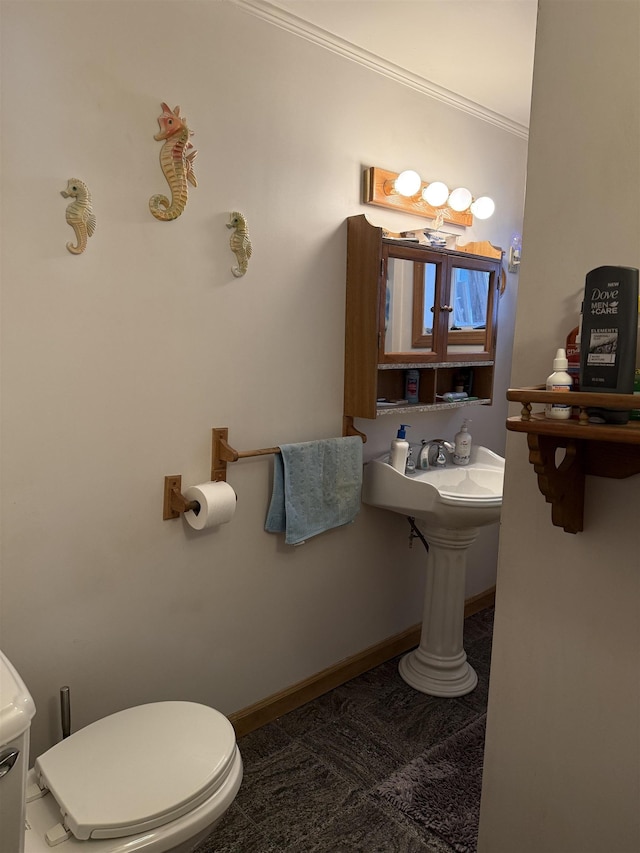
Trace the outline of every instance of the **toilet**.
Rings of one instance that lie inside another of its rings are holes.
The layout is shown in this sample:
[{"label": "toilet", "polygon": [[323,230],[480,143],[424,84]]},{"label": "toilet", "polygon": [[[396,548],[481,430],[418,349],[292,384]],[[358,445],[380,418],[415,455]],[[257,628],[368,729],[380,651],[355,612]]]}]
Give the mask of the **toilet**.
[{"label": "toilet", "polygon": [[30,726],[36,707],[25,685],[8,659],[0,651],[0,853],[132,853],[187,853],[210,833],[233,802],[242,781],[242,762],[232,725],[222,713],[201,704],[178,701],[157,702],[125,709],[95,722],[65,738],[36,759],[33,769],[28,770]]}]

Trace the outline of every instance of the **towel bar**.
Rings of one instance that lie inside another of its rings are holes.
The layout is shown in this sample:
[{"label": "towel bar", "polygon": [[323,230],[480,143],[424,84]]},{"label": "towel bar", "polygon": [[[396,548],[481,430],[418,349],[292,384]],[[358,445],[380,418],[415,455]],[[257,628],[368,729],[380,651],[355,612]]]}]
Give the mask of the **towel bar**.
[{"label": "towel bar", "polygon": [[[280,448],[276,447],[239,451],[228,445],[228,428],[212,428],[212,456],[211,481],[226,481],[227,467],[227,462],[235,462],[243,458],[280,453]],[[351,419],[350,429],[345,422],[345,435],[359,435],[364,443],[367,435],[356,430]]]}]

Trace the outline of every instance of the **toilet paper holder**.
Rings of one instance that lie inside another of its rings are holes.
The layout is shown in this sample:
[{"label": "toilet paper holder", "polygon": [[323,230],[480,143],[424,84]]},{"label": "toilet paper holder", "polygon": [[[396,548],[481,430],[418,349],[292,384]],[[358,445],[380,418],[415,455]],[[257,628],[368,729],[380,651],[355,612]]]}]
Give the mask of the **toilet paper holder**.
[{"label": "toilet paper holder", "polygon": [[[226,481],[227,461],[233,462],[241,458],[280,452],[278,447],[244,451],[237,451],[228,444],[228,427],[212,429],[212,446],[211,481]],[[163,520],[177,518],[182,514],[192,510],[199,513],[200,507],[198,501],[188,501],[181,492],[181,475],[165,476],[164,485],[163,512]]]},{"label": "toilet paper holder", "polygon": [[171,475],[164,478],[163,520],[178,518],[181,514],[191,510],[199,512],[200,508],[200,504],[196,501],[189,501],[181,494],[181,475]]}]

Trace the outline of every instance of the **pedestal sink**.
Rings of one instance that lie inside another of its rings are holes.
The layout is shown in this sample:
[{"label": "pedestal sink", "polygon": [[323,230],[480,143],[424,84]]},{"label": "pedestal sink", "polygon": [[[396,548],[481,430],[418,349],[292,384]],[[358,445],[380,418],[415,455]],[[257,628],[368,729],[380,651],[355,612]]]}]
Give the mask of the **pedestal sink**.
[{"label": "pedestal sink", "polygon": [[432,468],[407,475],[397,471],[381,458],[365,464],[363,486],[363,502],[424,521],[424,532],[429,545],[424,609],[420,645],[401,659],[399,669],[402,678],[417,690],[434,696],[455,697],[471,692],[477,684],[477,675],[467,660],[463,645],[464,603],[467,550],[476,538],[479,527],[497,523],[501,513],[504,469],[504,459],[483,446],[473,447],[470,463],[463,467]]}]

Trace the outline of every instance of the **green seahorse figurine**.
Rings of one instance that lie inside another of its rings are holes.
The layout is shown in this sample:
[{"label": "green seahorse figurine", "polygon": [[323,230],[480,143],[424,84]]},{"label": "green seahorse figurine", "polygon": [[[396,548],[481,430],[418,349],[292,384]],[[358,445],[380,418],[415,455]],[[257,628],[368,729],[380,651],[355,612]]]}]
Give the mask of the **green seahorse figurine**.
[{"label": "green seahorse figurine", "polygon": [[252,252],[252,248],[245,216],[239,212],[235,211],[230,214],[230,219],[226,226],[234,231],[230,239],[230,247],[236,256],[238,265],[232,268],[232,272],[235,277],[240,277],[246,273],[248,266],[248,262]]},{"label": "green seahorse figurine", "polygon": [[66,221],[74,230],[76,237],[76,245],[70,242],[65,245],[68,251],[74,254],[81,254],[87,246],[88,238],[93,235],[96,225],[96,218],[92,210],[91,195],[87,186],[84,182],[73,177],[68,182],[66,190],[60,192],[64,198],[71,198],[75,199],[66,207]]}]

